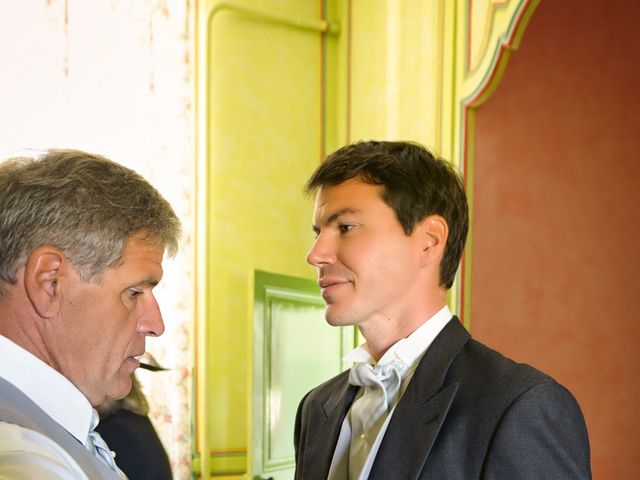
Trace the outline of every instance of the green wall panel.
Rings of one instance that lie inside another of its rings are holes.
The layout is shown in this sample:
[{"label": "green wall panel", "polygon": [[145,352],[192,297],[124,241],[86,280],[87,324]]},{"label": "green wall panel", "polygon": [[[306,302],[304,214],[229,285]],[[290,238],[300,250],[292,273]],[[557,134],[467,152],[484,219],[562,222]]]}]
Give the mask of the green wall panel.
[{"label": "green wall panel", "polygon": [[328,325],[324,319],[325,306],[315,281],[289,276],[255,271],[255,288],[253,336],[252,435],[252,477],[271,477],[276,480],[293,479],[294,460],[293,435],[296,410],[301,399],[308,391],[346,368],[342,360],[345,353],[353,348],[353,327],[335,328]]}]

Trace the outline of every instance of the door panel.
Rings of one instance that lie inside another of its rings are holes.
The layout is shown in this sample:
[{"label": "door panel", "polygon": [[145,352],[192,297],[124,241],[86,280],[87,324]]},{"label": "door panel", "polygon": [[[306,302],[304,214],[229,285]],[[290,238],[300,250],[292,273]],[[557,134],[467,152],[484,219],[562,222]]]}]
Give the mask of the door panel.
[{"label": "door panel", "polygon": [[252,478],[272,478],[281,480],[293,478],[294,464],[293,432],[296,412],[299,402],[309,390],[337,374],[345,368],[341,358],[354,346],[354,327],[337,328],[329,326],[324,319],[324,304],[315,281],[256,270],[254,279],[253,372],[252,401]]}]

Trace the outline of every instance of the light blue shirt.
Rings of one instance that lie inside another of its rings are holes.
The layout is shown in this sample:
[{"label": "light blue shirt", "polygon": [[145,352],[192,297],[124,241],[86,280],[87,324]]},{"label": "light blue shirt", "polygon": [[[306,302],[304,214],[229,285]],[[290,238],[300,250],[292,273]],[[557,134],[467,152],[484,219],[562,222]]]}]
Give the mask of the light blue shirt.
[{"label": "light blue shirt", "polygon": [[[52,418],[83,444],[87,443],[93,408],[87,399],[68,379],[33,355],[0,334],[0,376],[20,390]],[[86,475],[74,459],[54,441],[39,433],[17,425],[0,421],[0,478],[23,479],[87,479]]]}]

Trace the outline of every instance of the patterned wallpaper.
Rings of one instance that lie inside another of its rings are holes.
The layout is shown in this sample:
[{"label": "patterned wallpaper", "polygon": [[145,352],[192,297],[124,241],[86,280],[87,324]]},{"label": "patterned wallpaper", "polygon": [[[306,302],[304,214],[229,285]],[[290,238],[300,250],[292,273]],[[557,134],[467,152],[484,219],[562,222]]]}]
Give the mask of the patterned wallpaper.
[{"label": "patterned wallpaper", "polygon": [[58,146],[83,149],[104,155],[137,170],[159,189],[170,202],[182,220],[185,233],[178,257],[164,262],[165,277],[156,290],[166,325],[165,335],[147,342],[148,349],[162,365],[172,369],[166,372],[154,373],[140,371],[138,375],[150,404],[150,415],[169,453],[176,479],[190,478],[191,437],[190,427],[191,371],[190,337],[193,322],[194,204],[193,186],[195,182],[193,99],[192,5],[189,0],[113,0],[109,1],[61,0],[0,0],[0,132],[0,156],[26,148]]}]

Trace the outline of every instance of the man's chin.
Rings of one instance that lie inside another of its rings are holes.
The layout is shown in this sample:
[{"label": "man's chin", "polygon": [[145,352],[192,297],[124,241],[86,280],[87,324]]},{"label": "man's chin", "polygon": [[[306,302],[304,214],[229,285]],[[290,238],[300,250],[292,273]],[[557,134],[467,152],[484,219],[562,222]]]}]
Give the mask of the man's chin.
[{"label": "man's chin", "polygon": [[127,396],[130,392],[132,388],[132,381],[130,375],[123,375],[122,372],[119,376],[120,378],[113,384],[111,389],[106,392],[106,397],[115,400],[119,400]]},{"label": "man's chin", "polygon": [[350,321],[350,317],[339,312],[336,309],[329,305],[325,312],[325,319],[329,325],[338,327],[343,326],[349,326],[354,324]]},{"label": "man's chin", "polygon": [[106,400],[120,400],[128,395],[132,388],[132,377],[130,368],[125,367],[124,363],[116,373],[109,376],[103,376],[101,381],[98,383],[93,382],[91,385],[85,384],[84,388],[77,387],[89,401],[91,405],[95,407],[101,404]]}]

